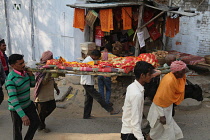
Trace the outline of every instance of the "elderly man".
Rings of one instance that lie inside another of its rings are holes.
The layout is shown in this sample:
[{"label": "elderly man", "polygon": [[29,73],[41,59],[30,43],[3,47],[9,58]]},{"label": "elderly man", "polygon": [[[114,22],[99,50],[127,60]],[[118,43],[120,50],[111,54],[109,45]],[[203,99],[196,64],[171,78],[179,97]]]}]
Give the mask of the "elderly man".
[{"label": "elderly man", "polygon": [[186,74],[187,67],[185,63],[181,61],[174,61],[173,63],[172,61],[170,68],[171,72],[165,75],[161,81],[154,98],[148,114],[148,119],[151,128],[150,133],[147,139],[148,140],[154,139],[155,140],[172,140],[184,138],[182,132],[180,128],[173,119],[172,114],[173,103],[177,105],[179,105],[184,99],[184,93],[185,89],[186,77],[185,72]]},{"label": "elderly man", "polygon": [[[58,88],[57,84],[56,84],[54,79],[51,75],[51,73],[47,73],[37,72],[36,75],[36,83],[34,91],[35,101],[36,106],[40,120],[40,124],[38,130],[46,133],[50,132],[50,129],[46,128],[45,120],[54,110],[56,108],[56,104],[54,96],[54,89],[56,90],[56,94],[59,95],[60,91]],[[53,53],[50,51],[46,51],[44,52],[43,53],[39,63],[44,64],[46,64],[47,60],[53,59]]]}]

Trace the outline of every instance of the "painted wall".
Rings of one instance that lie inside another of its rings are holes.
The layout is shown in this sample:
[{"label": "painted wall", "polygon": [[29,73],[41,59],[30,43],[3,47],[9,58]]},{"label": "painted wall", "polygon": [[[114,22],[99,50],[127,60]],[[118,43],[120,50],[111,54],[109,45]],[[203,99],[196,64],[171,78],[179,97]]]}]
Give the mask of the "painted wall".
[{"label": "painted wall", "polygon": [[[29,1],[21,0],[11,0],[7,2],[7,7],[9,23],[10,27],[11,47],[11,53],[19,53],[24,55],[25,61],[32,61],[33,59],[37,61],[40,59],[42,52],[49,50],[53,52],[55,56],[61,56],[69,61],[73,61],[80,57],[81,57],[80,51],[80,43],[84,42],[84,33],[72,27],[73,19],[74,9],[66,6],[66,4],[73,4],[77,0],[61,0],[39,1],[33,0]],[[5,21],[4,16],[0,16],[0,37],[7,38],[5,26]],[[31,1],[33,1],[33,12],[31,15]],[[0,10],[4,9],[4,4],[3,6],[1,2],[0,6]],[[33,43],[32,34],[34,37],[34,45],[31,44]],[[33,34],[32,26],[34,30],[34,34]],[[75,36],[77,34],[75,43]]]},{"label": "painted wall", "polygon": [[169,49],[175,50],[186,53],[188,53],[201,56],[208,55],[210,54],[210,17],[209,4],[209,0],[205,0],[201,5],[201,1],[191,0],[185,0],[181,2],[183,3],[178,3],[179,0],[176,0],[177,4],[176,6],[181,6],[181,10],[195,11],[193,12],[198,13],[199,13],[199,15],[194,17],[190,17],[182,16],[180,19],[180,32],[173,38],[169,41],[168,48],[166,49],[171,50]]},{"label": "painted wall", "polygon": [[6,32],[6,24],[5,17],[4,4],[3,0],[1,0],[0,3],[0,38],[5,38],[5,41],[6,40],[5,36],[6,38],[7,33]]}]

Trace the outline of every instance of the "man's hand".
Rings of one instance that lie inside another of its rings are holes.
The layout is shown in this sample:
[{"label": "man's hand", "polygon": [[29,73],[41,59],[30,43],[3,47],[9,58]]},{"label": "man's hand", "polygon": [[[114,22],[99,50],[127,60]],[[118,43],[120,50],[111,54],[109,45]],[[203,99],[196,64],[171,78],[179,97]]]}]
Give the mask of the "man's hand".
[{"label": "man's hand", "polygon": [[60,90],[58,89],[56,89],[56,94],[59,95],[60,94]]},{"label": "man's hand", "polygon": [[160,123],[164,125],[166,124],[166,120],[165,116],[161,116],[160,119]]},{"label": "man's hand", "polygon": [[25,69],[26,73],[30,76],[33,76],[32,70],[31,72],[28,67],[25,67]]},{"label": "man's hand", "polygon": [[25,126],[29,126],[30,125],[30,121],[28,117],[26,115],[21,118],[23,123]]}]

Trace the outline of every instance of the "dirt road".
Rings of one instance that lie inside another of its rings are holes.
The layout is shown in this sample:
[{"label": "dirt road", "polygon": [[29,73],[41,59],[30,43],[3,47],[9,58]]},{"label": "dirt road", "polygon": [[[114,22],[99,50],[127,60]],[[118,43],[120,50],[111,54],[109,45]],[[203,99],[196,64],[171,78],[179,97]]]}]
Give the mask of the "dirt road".
[{"label": "dirt road", "polygon": [[[47,126],[51,131],[50,133],[37,132],[35,135],[34,140],[120,140],[121,118],[121,113],[114,116],[110,116],[98,103],[94,102],[92,113],[96,118],[94,119],[82,119],[83,109],[84,95],[82,91],[82,87],[78,85],[77,89],[81,91],[77,95],[72,102],[68,105],[66,109],[56,108],[56,110],[47,118],[46,122]],[[210,140],[210,135],[209,131],[210,125],[210,102],[203,102],[201,109],[193,111],[187,111],[177,110],[176,112],[175,119],[183,131],[184,135],[184,140],[199,140],[201,139],[206,140]],[[11,120],[10,113],[7,109],[7,102],[6,99],[0,107],[0,140],[12,140],[12,124]],[[113,95],[112,99],[114,103],[114,108],[121,109],[123,103],[123,99],[118,95]],[[23,127],[23,134],[26,134],[27,127]],[[150,106],[145,106],[145,110],[146,112]],[[68,87],[68,83],[64,83],[62,84]],[[121,92],[119,88],[118,91]]]}]

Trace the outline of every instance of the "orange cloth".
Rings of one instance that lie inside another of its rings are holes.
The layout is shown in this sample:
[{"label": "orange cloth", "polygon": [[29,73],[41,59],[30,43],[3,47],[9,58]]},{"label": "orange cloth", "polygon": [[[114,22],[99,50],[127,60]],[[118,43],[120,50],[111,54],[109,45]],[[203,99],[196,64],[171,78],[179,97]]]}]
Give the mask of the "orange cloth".
[{"label": "orange cloth", "polygon": [[85,9],[83,9],[75,8],[74,14],[74,18],[73,27],[78,28],[83,31],[84,31],[85,23]]},{"label": "orange cloth", "polygon": [[132,28],[132,8],[130,7],[122,7],[122,12],[123,26],[123,30],[133,29]]},{"label": "orange cloth", "polygon": [[114,29],[113,26],[113,16],[112,9],[101,9],[100,12],[100,16],[101,30],[105,32],[111,32],[109,31]]},{"label": "orange cloth", "polygon": [[166,74],[161,81],[156,93],[155,98],[154,96],[153,102],[157,105],[161,107],[169,107],[171,104],[176,103],[174,104],[179,105],[184,98],[185,85],[186,81],[186,74],[183,78],[179,78],[177,79],[171,71],[170,73]]},{"label": "orange cloth", "polygon": [[179,22],[179,17],[175,18],[176,19],[168,17],[167,16],[166,23],[166,27],[165,25],[166,29],[165,34],[167,37],[172,37],[170,38],[175,37],[176,34],[179,33],[179,27],[180,25],[179,24],[180,20]]}]

